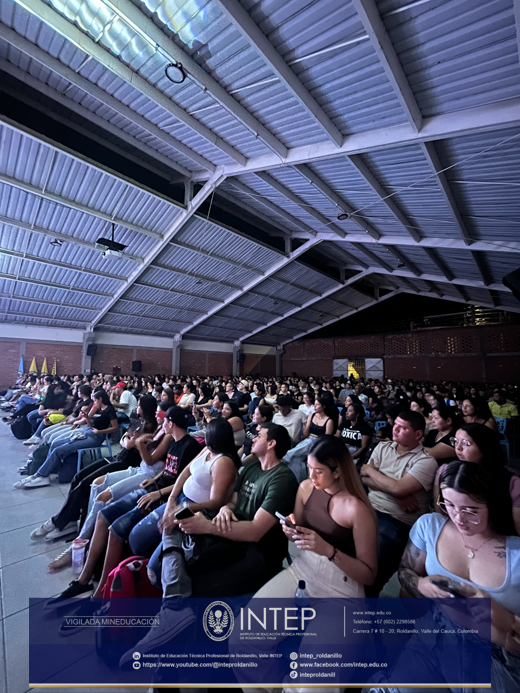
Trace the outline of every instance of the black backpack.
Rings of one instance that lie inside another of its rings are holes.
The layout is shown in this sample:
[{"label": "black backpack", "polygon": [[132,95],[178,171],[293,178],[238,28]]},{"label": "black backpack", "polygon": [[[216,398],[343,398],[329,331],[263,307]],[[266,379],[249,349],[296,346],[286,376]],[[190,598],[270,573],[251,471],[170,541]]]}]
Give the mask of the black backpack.
[{"label": "black backpack", "polygon": [[11,430],[13,434],[17,439],[24,440],[29,439],[33,434],[33,429],[28,421],[25,416],[16,418],[11,425]]}]

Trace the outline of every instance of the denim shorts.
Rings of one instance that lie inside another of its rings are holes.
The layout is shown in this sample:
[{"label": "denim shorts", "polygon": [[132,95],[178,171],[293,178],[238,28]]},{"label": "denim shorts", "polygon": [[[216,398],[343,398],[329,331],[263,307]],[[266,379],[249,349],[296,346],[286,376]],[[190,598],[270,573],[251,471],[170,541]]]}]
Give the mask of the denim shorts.
[{"label": "denim shorts", "polygon": [[99,511],[109,526],[110,530],[122,541],[126,541],[133,527],[141,521],[148,513],[137,506],[137,502],[139,498],[154,490],[154,485],[150,485],[147,489],[138,488],[128,493],[120,499],[109,504]]}]

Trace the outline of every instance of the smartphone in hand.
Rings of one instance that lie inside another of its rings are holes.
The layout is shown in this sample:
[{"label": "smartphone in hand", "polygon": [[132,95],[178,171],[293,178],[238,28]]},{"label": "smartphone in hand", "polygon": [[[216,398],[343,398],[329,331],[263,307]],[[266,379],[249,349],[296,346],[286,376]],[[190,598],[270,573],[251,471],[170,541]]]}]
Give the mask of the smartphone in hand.
[{"label": "smartphone in hand", "polygon": [[191,517],[194,517],[195,514],[192,512],[190,508],[186,506],[182,508],[175,513],[175,518],[178,520],[182,520],[187,519]]},{"label": "smartphone in hand", "polygon": [[275,513],[276,517],[277,517],[287,526],[294,529],[296,528],[296,525],[290,520],[287,517],[276,511]]}]

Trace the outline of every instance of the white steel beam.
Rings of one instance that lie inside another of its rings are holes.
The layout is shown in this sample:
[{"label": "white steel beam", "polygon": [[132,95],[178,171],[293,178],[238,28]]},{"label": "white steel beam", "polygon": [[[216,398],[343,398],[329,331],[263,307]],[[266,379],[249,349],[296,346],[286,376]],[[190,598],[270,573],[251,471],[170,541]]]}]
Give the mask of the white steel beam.
[{"label": "white steel beam", "polygon": [[303,210],[307,214],[317,220],[319,224],[324,226],[341,238],[345,237],[347,233],[340,228],[311,206],[307,204],[294,193],[285,186],[270,175],[265,173],[260,172],[255,174],[262,180]]},{"label": "white steel beam", "polygon": [[237,29],[249,42],[251,47],[260,57],[281,82],[303,107],[308,116],[318,124],[336,146],[341,146],[343,139],[342,134],[312,96],[291,68],[271,43],[267,37],[237,0],[218,0],[219,5]]},{"label": "white steel beam", "polygon": [[[32,303],[52,306],[56,308],[70,308],[88,311],[98,312],[102,308],[59,301],[54,301],[31,297],[27,297],[23,296],[0,293],[0,299],[6,299],[16,301]],[[87,319],[86,322],[90,322]]]},{"label": "white steel beam", "polygon": [[396,278],[417,279],[424,281],[438,282],[440,284],[448,284],[462,288],[466,287],[469,288],[490,289],[509,294],[510,290],[502,284],[494,283],[488,286],[484,285],[482,281],[469,279],[464,277],[451,279],[451,281],[447,280],[445,276],[426,273],[421,274],[420,277],[416,277],[409,270],[403,269],[396,269],[391,272],[379,266],[374,266],[369,268],[373,273],[380,274],[389,274]]},{"label": "white steel beam", "polygon": [[[405,215],[394,201],[393,197],[389,197],[387,192],[358,154],[347,157],[347,158],[380,199],[381,201],[406,230],[409,235],[416,241],[420,241],[421,235],[414,227]],[[354,222],[357,219],[353,218]]]},{"label": "white steel beam", "polygon": [[[275,155],[268,155],[250,158],[245,166],[230,165],[223,168],[227,177],[300,164],[307,164],[340,156],[366,153],[406,145],[445,139],[487,131],[494,131],[504,128],[520,126],[520,97],[491,104],[431,117],[424,119],[421,129],[418,133],[408,124],[399,125],[389,128],[383,128],[349,135],[338,149],[331,143],[325,142],[300,146],[290,149],[286,158],[282,161]],[[195,181],[207,179],[207,174],[194,174]]]},{"label": "white steel beam", "polygon": [[[317,175],[306,165],[303,164],[293,167],[299,173],[312,185],[338,207],[338,212],[341,213],[353,214],[355,210],[344,200],[336,193]],[[369,222],[362,218],[354,215],[350,219],[363,230],[363,231],[376,240],[380,239],[380,234],[372,226]]]},{"label": "white steel beam", "polygon": [[206,182],[204,185],[190,202],[187,209],[181,211],[173,223],[166,231],[163,237],[148,253],[144,259],[143,264],[136,268],[125,283],[116,291],[113,297],[106,305],[103,310],[89,326],[92,330],[98,323],[110,310],[125,293],[141,276],[151,263],[155,261],[158,256],[193,215],[200,206],[222,181],[223,177],[221,173],[217,171],[210,181]]},{"label": "white steel beam", "polygon": [[[0,222],[20,229],[25,230],[67,243],[84,247],[99,252],[99,250],[94,244],[84,240],[55,231],[41,227],[25,222],[0,215]],[[127,260],[132,260],[139,263],[143,262],[142,258],[123,252],[121,258]],[[101,272],[102,276],[107,276],[113,278],[118,279],[121,277],[114,275],[112,276]]]},{"label": "white steel beam", "polygon": [[393,291],[380,298],[372,300],[365,304],[357,308],[350,309],[341,315],[331,320],[326,322],[321,325],[315,326],[304,332],[300,333],[285,341],[281,342],[281,346],[305,336],[317,330],[344,319],[353,314],[361,311],[394,296],[400,292]]},{"label": "white steel beam", "polygon": [[[218,306],[212,309],[195,321],[189,328],[182,330],[180,334],[184,334],[194,327],[202,323],[208,318],[212,316],[223,308],[242,296],[262,282],[302,255],[321,241],[311,238],[288,256],[283,255],[265,272],[263,276],[254,279],[250,282],[241,290],[235,292],[226,299],[223,306]],[[284,300],[282,296],[280,300]]]},{"label": "white steel beam", "polygon": [[[190,80],[199,86],[203,92],[210,95],[214,100],[257,138],[273,151],[283,157],[287,155],[287,148],[243,106],[201,67],[194,59],[167,36],[165,32],[150,19],[135,5],[129,0],[103,0],[104,3],[135,31],[150,40],[176,62],[180,62],[188,74]],[[160,9],[155,14],[161,19]]]},{"label": "white steel beam", "polygon": [[307,236],[316,236],[316,231],[309,226],[280,207],[264,196],[260,196],[253,190],[236,178],[232,178],[225,181],[233,187],[245,194],[255,198],[259,204],[261,204],[281,217],[289,221],[294,225],[301,229]]},{"label": "white steel beam", "polygon": [[112,279],[120,281],[125,281],[125,277],[120,275],[116,275],[106,272],[95,270],[89,268],[62,262],[48,258],[31,255],[26,253],[2,248],[0,248],[0,255],[17,258],[23,261],[28,261],[69,270],[76,272]]},{"label": "white steel beam", "polygon": [[520,0],[513,0],[514,11],[516,31],[518,56],[520,60]]},{"label": "white steel beam", "polygon": [[441,193],[458,228],[460,234],[467,245],[472,245],[472,240],[461,215],[450,187],[446,175],[444,171],[433,142],[421,143],[421,148],[426,159],[432,171],[435,173]]},{"label": "white steel beam", "polygon": [[272,320],[263,326],[248,333],[240,337],[240,341],[244,341],[261,332],[275,324],[294,315],[326,298],[330,298],[334,294],[340,291],[356,281],[365,277],[368,273],[362,272],[348,279],[346,282],[333,287],[322,294],[307,301],[303,304]]},{"label": "white steel beam", "polygon": [[200,255],[223,262],[231,266],[257,274],[259,276],[263,277],[264,273],[257,269],[217,254],[202,249],[187,243],[176,240],[169,244],[175,247],[180,247]]},{"label": "white steel beam", "polygon": [[144,280],[140,281],[134,281],[133,286],[145,288],[151,288],[157,290],[166,292],[171,294],[175,294],[183,296],[187,296],[195,298],[223,304],[225,300],[218,298],[219,299],[203,294],[198,295],[191,292],[157,284]]},{"label": "white steel beam", "polygon": [[[271,231],[267,231],[264,227],[259,227],[268,235],[288,238],[293,236],[294,232],[284,227],[275,219],[249,206],[237,197],[235,197],[219,188],[218,195],[219,200],[225,200],[239,209],[231,209],[227,204],[225,205],[220,202],[221,206],[232,214],[246,222],[251,222],[251,217],[259,219],[270,225],[275,229],[278,229],[279,234]],[[309,235],[306,232],[306,237]]]},{"label": "white steel beam", "polygon": [[416,266],[396,247],[392,246],[387,246],[383,244],[387,251],[393,255],[396,259],[408,269],[416,276],[418,277],[420,276],[420,272]]},{"label": "white steel beam", "polygon": [[410,124],[416,132],[421,129],[422,115],[391,41],[381,18],[374,0],[351,0],[368,35],[374,50],[389,80]]},{"label": "white steel beam", "polygon": [[[443,294],[442,297],[443,299],[459,303],[464,303],[472,305],[510,312],[520,313],[520,304],[516,307],[502,306],[497,302],[496,304],[490,301],[488,302],[477,301],[470,299],[469,300],[460,298],[460,299],[449,295]],[[429,296],[424,292],[418,291],[413,293],[417,295]]]},{"label": "white steel beam", "polygon": [[448,282],[452,281],[454,277],[453,273],[449,269],[445,264],[438,256],[434,249],[425,247],[424,250],[429,258],[435,265],[440,271]]},{"label": "white steel beam", "polygon": [[53,282],[41,280],[4,273],[0,273],[0,279],[5,279],[11,281],[47,287],[49,288],[58,289],[103,297],[105,298],[109,298],[111,294],[90,289],[87,289],[73,285],[64,285]]},{"label": "white steel beam", "polygon": [[138,74],[128,67],[119,59],[70,22],[42,0],[14,0],[21,6],[60,34],[73,44],[111,72],[132,86],[156,104],[172,115],[201,137],[241,165],[246,164],[247,158],[202,123],[190,115],[167,96]]},{"label": "white steel beam", "polygon": [[191,307],[185,307],[178,305],[160,302],[156,301],[157,300],[151,301],[130,297],[120,299],[120,304],[123,303],[135,304],[165,308],[178,311],[182,311],[190,313],[200,314],[204,314],[206,312],[199,309],[195,309]]},{"label": "white steel beam", "polygon": [[216,166],[181,142],[176,139],[105,91],[60,62],[57,58],[54,58],[48,53],[3,24],[0,24],[0,37],[17,49],[43,66],[102,103],[115,112],[164,143],[173,150],[192,160],[196,164],[211,174],[216,170]]},{"label": "white steel beam", "polygon": [[356,243],[352,242],[352,245],[356,250],[359,254],[363,254],[370,259],[372,263],[384,269],[389,273],[392,273],[393,269],[386,261],[381,258],[376,254],[378,250],[377,247],[373,250],[365,246],[361,243]]},{"label": "white steel beam", "polygon": [[83,213],[131,230],[156,239],[161,239],[161,234],[157,232],[137,226],[131,223],[87,206],[81,204],[69,199],[52,193],[47,190],[41,189],[29,184],[6,175],[0,172],[0,182],[28,193],[53,202],[60,205],[79,211]]},{"label": "white steel beam", "polygon": [[233,289],[241,289],[240,285],[239,285],[222,280],[213,278],[193,272],[190,270],[183,270],[158,262],[154,262],[150,264],[150,268],[155,268],[165,270],[174,274],[182,275],[184,277],[189,277],[204,282],[226,286]]},{"label": "white steel beam", "polygon": [[[84,324],[88,324],[90,320],[72,318],[60,317],[55,316],[46,314],[45,315],[39,314],[25,314],[24,317],[30,319],[38,319],[42,320],[47,321],[51,320],[55,322],[68,322]],[[20,318],[20,312],[6,311],[0,311],[0,318],[4,316]],[[21,322],[18,324],[22,324]]]},{"label": "white steel beam", "polygon": [[[386,246],[397,246],[437,250],[447,251],[452,250],[462,250],[467,252],[476,251],[488,253],[495,253],[520,254],[520,242],[510,241],[474,241],[469,249],[462,239],[450,237],[426,237],[417,242],[405,236],[388,236],[384,235],[381,241]],[[350,234],[344,240],[334,239],[334,243],[341,247],[344,243],[366,243],[367,247],[376,251],[379,244],[361,235]],[[331,240],[330,238],[317,234],[324,240]]]},{"label": "white steel beam", "polygon": [[4,85],[3,90],[13,95],[17,100],[35,108],[42,113],[113,151],[136,164],[171,182],[176,182],[181,176],[191,178],[192,172],[142,141],[71,99],[7,61],[3,61],[0,69],[44,96],[74,113],[135,149],[139,151],[170,169],[170,174],[160,169],[150,166],[147,162],[113,143],[109,139],[100,136],[76,122],[58,113],[53,109],[44,107],[41,103],[37,103],[27,96],[14,88]]}]

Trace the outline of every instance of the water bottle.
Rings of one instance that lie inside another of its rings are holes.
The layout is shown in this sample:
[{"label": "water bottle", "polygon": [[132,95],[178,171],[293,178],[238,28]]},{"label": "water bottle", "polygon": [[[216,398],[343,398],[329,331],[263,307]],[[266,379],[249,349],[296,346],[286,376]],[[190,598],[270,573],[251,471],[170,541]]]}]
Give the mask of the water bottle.
[{"label": "water bottle", "polygon": [[299,608],[310,606],[310,597],[309,593],[306,588],[306,584],[304,580],[299,580],[297,588],[295,592],[295,603]]},{"label": "water bottle", "polygon": [[80,575],[83,569],[84,560],[85,554],[85,549],[87,545],[89,540],[81,539],[77,538],[72,543],[72,569],[73,575],[78,576]]}]

